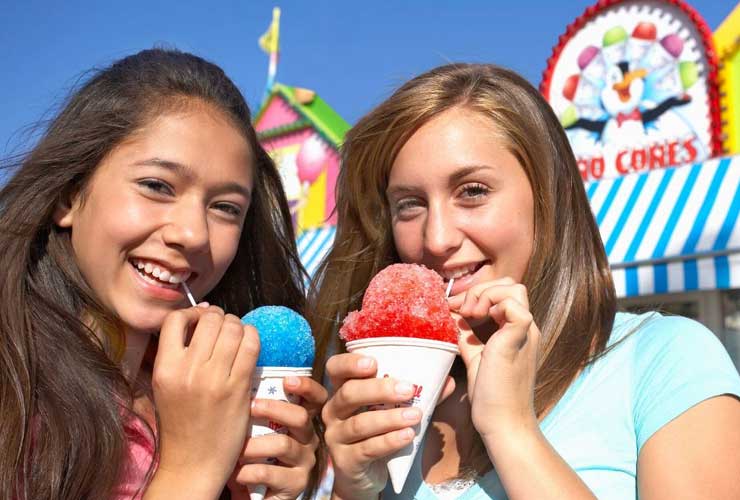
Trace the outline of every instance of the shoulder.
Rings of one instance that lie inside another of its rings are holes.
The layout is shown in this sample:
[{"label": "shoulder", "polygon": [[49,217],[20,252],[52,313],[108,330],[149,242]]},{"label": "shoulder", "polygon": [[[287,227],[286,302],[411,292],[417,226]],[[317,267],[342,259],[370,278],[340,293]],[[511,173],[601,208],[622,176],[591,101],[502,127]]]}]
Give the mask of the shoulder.
[{"label": "shoulder", "polygon": [[650,312],[642,314],[617,313],[609,344],[615,346],[624,343],[633,355],[636,363],[644,362],[651,363],[656,361],[656,357],[660,358],[669,357],[684,357],[695,358],[697,362],[703,359],[718,357],[730,364],[732,363],[723,346],[715,334],[699,322],[682,316],[665,316],[657,312]]},{"label": "shoulder", "polygon": [[702,401],[723,394],[740,395],[740,376],[721,342],[708,328],[693,320],[678,316],[665,316],[654,312],[641,315],[617,314],[613,336],[623,347],[626,354],[624,361],[631,369],[631,390],[635,428],[640,446],[656,431],[671,420]]}]

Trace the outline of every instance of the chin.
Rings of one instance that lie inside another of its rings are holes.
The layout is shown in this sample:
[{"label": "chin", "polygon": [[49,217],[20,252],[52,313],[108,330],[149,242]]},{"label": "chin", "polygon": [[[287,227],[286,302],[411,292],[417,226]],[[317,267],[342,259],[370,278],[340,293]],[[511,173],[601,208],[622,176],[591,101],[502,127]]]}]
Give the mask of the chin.
[{"label": "chin", "polygon": [[161,328],[167,315],[171,311],[156,312],[151,312],[151,311],[137,315],[135,314],[121,316],[121,319],[126,326],[127,330],[133,333],[141,333],[148,334],[157,333]]}]

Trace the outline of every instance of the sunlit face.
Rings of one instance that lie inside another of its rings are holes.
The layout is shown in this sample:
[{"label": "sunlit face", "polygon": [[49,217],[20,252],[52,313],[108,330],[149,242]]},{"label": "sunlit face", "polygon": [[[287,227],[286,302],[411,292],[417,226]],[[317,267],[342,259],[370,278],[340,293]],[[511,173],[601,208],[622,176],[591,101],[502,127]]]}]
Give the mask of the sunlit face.
[{"label": "sunlit face", "polygon": [[387,197],[391,211],[394,242],[402,262],[423,264],[439,273],[446,281],[455,277],[451,294],[459,294],[475,284],[505,277],[521,282],[532,253],[534,230],[534,215],[532,190],[524,169],[517,160],[505,147],[499,132],[488,118],[464,108],[453,108],[437,116],[416,131],[401,149],[392,166],[387,191]]},{"label": "sunlit face", "polygon": [[159,117],[113,150],[99,165],[82,195],[75,198],[71,207],[58,209],[55,219],[59,226],[69,228],[76,260],[84,277],[102,304],[118,315],[131,331],[150,332],[159,330],[168,311],[188,306],[181,283],[186,281],[196,298],[204,296],[217,285],[235,256],[253,188],[254,164],[253,155],[246,140],[221,112],[205,104],[196,103],[187,110]]}]

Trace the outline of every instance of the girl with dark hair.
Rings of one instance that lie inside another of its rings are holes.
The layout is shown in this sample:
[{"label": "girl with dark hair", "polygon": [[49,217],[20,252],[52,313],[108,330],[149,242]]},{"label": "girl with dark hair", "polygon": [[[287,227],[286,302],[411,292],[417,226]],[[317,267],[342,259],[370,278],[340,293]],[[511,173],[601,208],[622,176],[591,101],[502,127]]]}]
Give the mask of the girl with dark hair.
[{"label": "girl with dark hair", "polygon": [[[297,256],[288,208],[277,170],[257,140],[246,101],[220,68],[198,57],[173,50],[154,49],[129,56],[96,73],[71,96],[32,151],[22,159],[0,194],[0,266],[3,271],[0,299],[0,497],[14,499],[188,498],[249,497],[248,487],[266,484],[269,498],[292,499],[305,490],[310,495],[316,483],[317,438],[311,420],[327,397],[324,389],[310,378],[286,378],[285,391],[301,396],[303,405],[255,400],[250,404],[250,379],[260,347],[255,329],[242,326],[238,316],[260,305],[278,304],[304,311],[303,271]],[[289,434],[246,439],[250,414],[286,425]],[[189,308],[185,289],[204,302]],[[153,366],[145,352],[152,347],[158,348]]]},{"label": "girl with dark hair", "polygon": [[[442,66],[409,81],[351,128],[344,143],[337,192],[338,225],[334,246],[319,270],[317,292],[309,308],[319,344],[318,370],[329,352],[340,352],[326,362],[326,374],[335,391],[323,409],[325,437],[335,472],[334,498],[355,500],[383,498],[448,499],[586,499],[738,498],[740,462],[740,378],[718,339],[701,325],[685,318],[617,313],[615,292],[602,244],[569,143],[553,112],[540,94],[518,75],[493,65],[459,65]],[[410,443],[421,414],[406,404],[414,390],[406,381],[376,377],[376,361],[344,352],[337,335],[338,324],[351,310],[359,310],[366,286],[378,271],[393,262],[421,263],[453,282],[449,304],[460,329],[459,357],[400,496],[385,486],[388,478],[382,459]],[[397,408],[365,412],[365,407],[383,402]]]}]

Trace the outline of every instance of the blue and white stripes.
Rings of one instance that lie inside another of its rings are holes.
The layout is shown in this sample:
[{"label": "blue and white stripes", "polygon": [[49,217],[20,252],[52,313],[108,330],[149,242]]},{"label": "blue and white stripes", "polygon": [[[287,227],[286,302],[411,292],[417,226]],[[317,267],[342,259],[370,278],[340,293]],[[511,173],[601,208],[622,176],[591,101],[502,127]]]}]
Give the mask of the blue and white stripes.
[{"label": "blue and white stripes", "polygon": [[[740,156],[709,160],[701,164],[657,170],[611,179],[586,183],[585,188],[605,246],[619,297],[690,291],[735,288],[740,288]],[[304,231],[297,240],[300,258],[309,275],[313,276],[320,262],[332,246],[336,229],[333,225]]]},{"label": "blue and white stripes", "polygon": [[298,252],[302,263],[310,276],[313,277],[322,259],[328,252],[334,240],[336,226],[325,226],[305,231],[300,234],[297,239]]},{"label": "blue and white stripes", "polygon": [[709,160],[701,164],[653,171],[612,179],[587,183],[585,187],[611,264],[618,296],[623,297],[695,290],[732,288],[740,286],[740,226],[737,221],[740,210],[740,157]]}]

